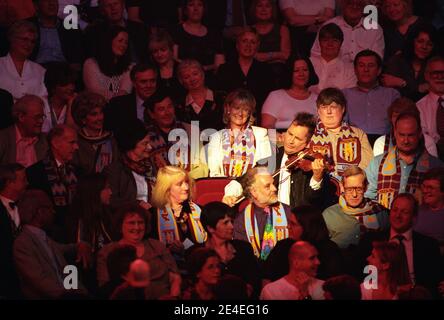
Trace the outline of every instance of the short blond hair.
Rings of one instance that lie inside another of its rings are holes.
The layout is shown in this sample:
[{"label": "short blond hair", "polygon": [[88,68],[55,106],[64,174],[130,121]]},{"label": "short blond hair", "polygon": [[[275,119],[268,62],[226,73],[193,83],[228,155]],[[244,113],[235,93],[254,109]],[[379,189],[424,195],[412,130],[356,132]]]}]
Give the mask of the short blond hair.
[{"label": "short blond hair", "polygon": [[181,178],[184,178],[188,180],[190,187],[190,199],[191,197],[191,192],[194,184],[194,180],[190,178],[187,172],[183,169],[179,167],[171,166],[166,166],[159,169],[157,176],[155,185],[152,192],[151,203],[154,207],[159,208],[164,208],[170,201],[169,199],[171,186],[172,186],[174,182]]},{"label": "short blond hair", "polygon": [[256,101],[254,95],[249,91],[245,89],[241,88],[242,89],[237,89],[229,93],[225,99],[224,106],[223,122],[228,125],[230,119],[229,112],[229,108],[233,106],[236,102],[242,105],[245,105],[249,107],[250,111],[249,121],[249,125],[253,125],[255,121],[255,117],[254,117],[256,105]]}]

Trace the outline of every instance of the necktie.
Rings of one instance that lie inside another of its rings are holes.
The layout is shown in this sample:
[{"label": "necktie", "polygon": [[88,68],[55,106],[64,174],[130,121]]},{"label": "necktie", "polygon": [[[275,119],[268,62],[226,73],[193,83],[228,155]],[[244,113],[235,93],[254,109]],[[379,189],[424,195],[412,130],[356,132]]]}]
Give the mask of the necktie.
[{"label": "necktie", "polygon": [[437,131],[441,138],[442,140],[444,137],[444,98],[442,97],[441,96],[438,100],[437,112],[436,115]]},{"label": "necktie", "polygon": [[261,248],[261,257],[260,255],[261,260],[266,260],[273,247],[274,247],[273,232],[272,216],[270,207],[265,207],[264,212],[266,215],[266,222]]},{"label": "necktie", "polygon": [[12,201],[10,203],[9,201],[9,206],[13,211],[16,207],[17,209],[17,203]]},{"label": "necktie", "polygon": [[[401,253],[402,257],[403,256],[402,260],[403,260],[407,268],[408,271],[408,262],[407,258],[406,249],[403,241],[407,239],[401,234],[397,234],[394,238],[396,238],[399,242]],[[410,274],[410,271],[409,272]]]}]

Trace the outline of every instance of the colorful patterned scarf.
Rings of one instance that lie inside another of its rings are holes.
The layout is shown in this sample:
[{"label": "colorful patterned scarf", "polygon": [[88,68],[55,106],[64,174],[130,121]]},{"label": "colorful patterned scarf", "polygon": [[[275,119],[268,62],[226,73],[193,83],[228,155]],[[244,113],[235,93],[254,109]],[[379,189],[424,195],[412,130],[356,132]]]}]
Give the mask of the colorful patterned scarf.
[{"label": "colorful patterned scarf", "polygon": [[[388,152],[384,154],[379,167],[377,189],[377,201],[385,207],[390,208],[395,197],[398,195],[401,183],[401,170],[397,147],[390,148]],[[424,147],[423,151],[417,154],[413,163],[413,167],[409,176],[406,188],[406,192],[413,194],[416,193],[420,185],[422,176],[430,167],[430,156]]]},{"label": "colorful patterned scarf", "polygon": [[316,152],[326,155],[332,162],[334,159],[334,154],[336,155],[335,172],[336,177],[339,178],[348,167],[352,165],[358,165],[361,161],[361,144],[359,138],[348,123],[344,121],[341,126],[337,143],[336,150],[333,150],[332,140],[328,131],[319,119],[310,143],[310,147]]},{"label": "colorful patterned scarf", "polygon": [[361,226],[361,231],[368,229],[372,229],[376,230],[381,228],[381,227],[377,218],[377,214],[387,209],[381,205],[377,202],[367,198],[364,198],[362,205],[358,208],[352,208],[347,205],[345,198],[341,195],[339,199],[339,204],[343,212],[348,215],[356,218]]},{"label": "colorful patterned scarf", "polygon": [[88,136],[86,132],[82,128],[79,133],[80,138],[91,144],[94,150],[95,150],[94,163],[95,172],[97,173],[100,172],[113,161],[112,138],[112,132],[105,132],[96,137]]},{"label": "colorful patterned scarf", "polygon": [[75,194],[76,189],[77,185],[77,179],[74,168],[70,163],[66,163],[58,167],[55,160],[52,155],[48,155],[47,157],[42,160],[43,161],[44,169],[46,173],[50,187],[55,207],[61,207],[70,205]]},{"label": "colorful patterned scarf", "polygon": [[223,160],[224,174],[228,177],[239,177],[245,174],[249,168],[253,167],[255,152],[256,150],[254,133],[252,128],[248,126],[244,131],[227,129],[222,129],[222,144]]}]

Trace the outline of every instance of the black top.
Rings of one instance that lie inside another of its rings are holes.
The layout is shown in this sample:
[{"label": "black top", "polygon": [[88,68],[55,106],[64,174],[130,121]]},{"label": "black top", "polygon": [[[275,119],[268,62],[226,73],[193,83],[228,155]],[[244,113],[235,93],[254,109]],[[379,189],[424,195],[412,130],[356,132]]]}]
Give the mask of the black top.
[{"label": "black top", "polygon": [[260,34],[258,33],[260,40],[259,52],[277,52],[281,51],[281,37],[280,32],[281,26],[278,24],[274,24],[270,32],[266,34]]},{"label": "black top", "polygon": [[3,89],[0,89],[0,130],[8,127],[12,125],[13,123],[12,113],[13,99],[12,95],[7,91]]},{"label": "black top", "polygon": [[140,13],[139,11],[140,18],[147,26],[154,27],[168,27],[172,25],[176,25],[178,22],[178,9],[181,4],[181,0],[164,0],[160,1],[146,0],[127,0],[126,5],[128,8],[133,7],[139,7]]}]

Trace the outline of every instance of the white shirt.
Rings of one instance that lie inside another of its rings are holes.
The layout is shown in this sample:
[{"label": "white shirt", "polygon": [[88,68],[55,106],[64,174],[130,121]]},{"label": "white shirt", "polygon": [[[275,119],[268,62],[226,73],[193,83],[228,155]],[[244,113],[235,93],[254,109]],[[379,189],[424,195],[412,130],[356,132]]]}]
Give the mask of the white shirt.
[{"label": "white shirt", "polygon": [[[413,248],[412,233],[412,229],[410,229],[404,233],[400,234],[403,235],[405,239],[403,241],[407,258],[409,273],[412,283],[415,283],[414,263],[413,258]],[[398,239],[394,238],[399,234],[392,229],[391,228],[390,235],[390,242],[395,242],[399,243]]]},{"label": "white shirt", "polygon": [[14,201],[5,197],[1,195],[0,196],[0,200],[10,216],[12,220],[17,228],[20,226],[20,217],[19,215],[17,205],[13,210],[9,205],[9,203],[14,202]]},{"label": "white shirt", "polygon": [[57,117],[55,113],[51,111],[48,100],[46,97],[43,99],[44,103],[44,107],[45,119],[42,126],[42,132],[46,133],[50,131],[53,128],[52,117],[51,113],[53,113],[53,117],[55,118],[57,124],[65,124],[67,115],[67,106],[65,105],[62,110],[58,118]]},{"label": "white shirt", "polygon": [[27,94],[32,94],[41,97],[47,97],[47,91],[44,82],[45,69],[38,64],[28,60],[25,60],[21,76],[18,72],[10,55],[8,53],[5,57],[0,57],[0,88],[4,89],[11,93],[15,101]]},{"label": "white shirt", "polygon": [[137,194],[136,198],[137,200],[141,200],[147,202],[148,202],[148,186],[145,177],[133,171],[132,172],[133,176],[135,180],[137,189]]},{"label": "white shirt", "polygon": [[[384,56],[384,49],[385,47],[383,31],[382,27],[378,25],[378,29],[365,29],[363,25],[363,19],[354,27],[350,26],[344,19],[343,16],[337,16],[325,22],[324,25],[330,23],[334,23],[338,25],[344,34],[344,40],[341,47],[340,56],[344,61],[353,62],[356,54],[365,49],[369,49],[374,51],[379,54],[381,58]],[[311,55],[312,57],[321,55],[319,41],[318,37],[317,37],[311,50]]]},{"label": "white shirt", "polygon": [[[438,106],[438,100],[440,96],[434,93],[430,92],[427,95],[417,102],[417,107],[420,112],[421,124],[422,129],[423,133],[429,135],[433,140],[435,144],[440,140],[440,136],[437,130],[437,123],[436,118]],[[442,97],[444,100],[444,95]]]},{"label": "white shirt", "polygon": [[[263,288],[260,296],[260,300],[297,300],[301,299],[299,291],[294,285],[287,281],[284,276],[276,281],[268,284]],[[314,300],[325,300],[324,293],[322,287],[324,281],[314,278],[312,278],[308,288],[308,293],[312,298]]]},{"label": "white shirt", "polygon": [[309,57],[314,67],[315,71],[319,78],[319,83],[315,86],[310,87],[310,91],[318,93],[325,88],[330,87],[335,87],[339,89],[342,89],[354,87],[356,85],[357,81],[352,63],[346,62],[338,58],[336,58],[328,62],[322,57],[318,56],[319,57]]},{"label": "white shirt", "polygon": [[[431,137],[427,134],[423,134],[424,138],[425,148],[429,154],[435,157],[438,157],[437,148],[435,143]],[[373,153],[375,157],[381,154],[383,154],[386,135],[383,135],[376,139],[376,140],[373,147]]]},{"label": "white shirt", "polygon": [[136,93],[136,102],[137,118],[143,122],[144,122],[144,114],[146,107],[142,104],[146,101],[142,100]]},{"label": "white shirt", "polygon": [[335,9],[335,0],[280,0],[279,5],[282,10],[289,8],[293,8],[298,15],[315,15],[322,14],[326,8]]}]

